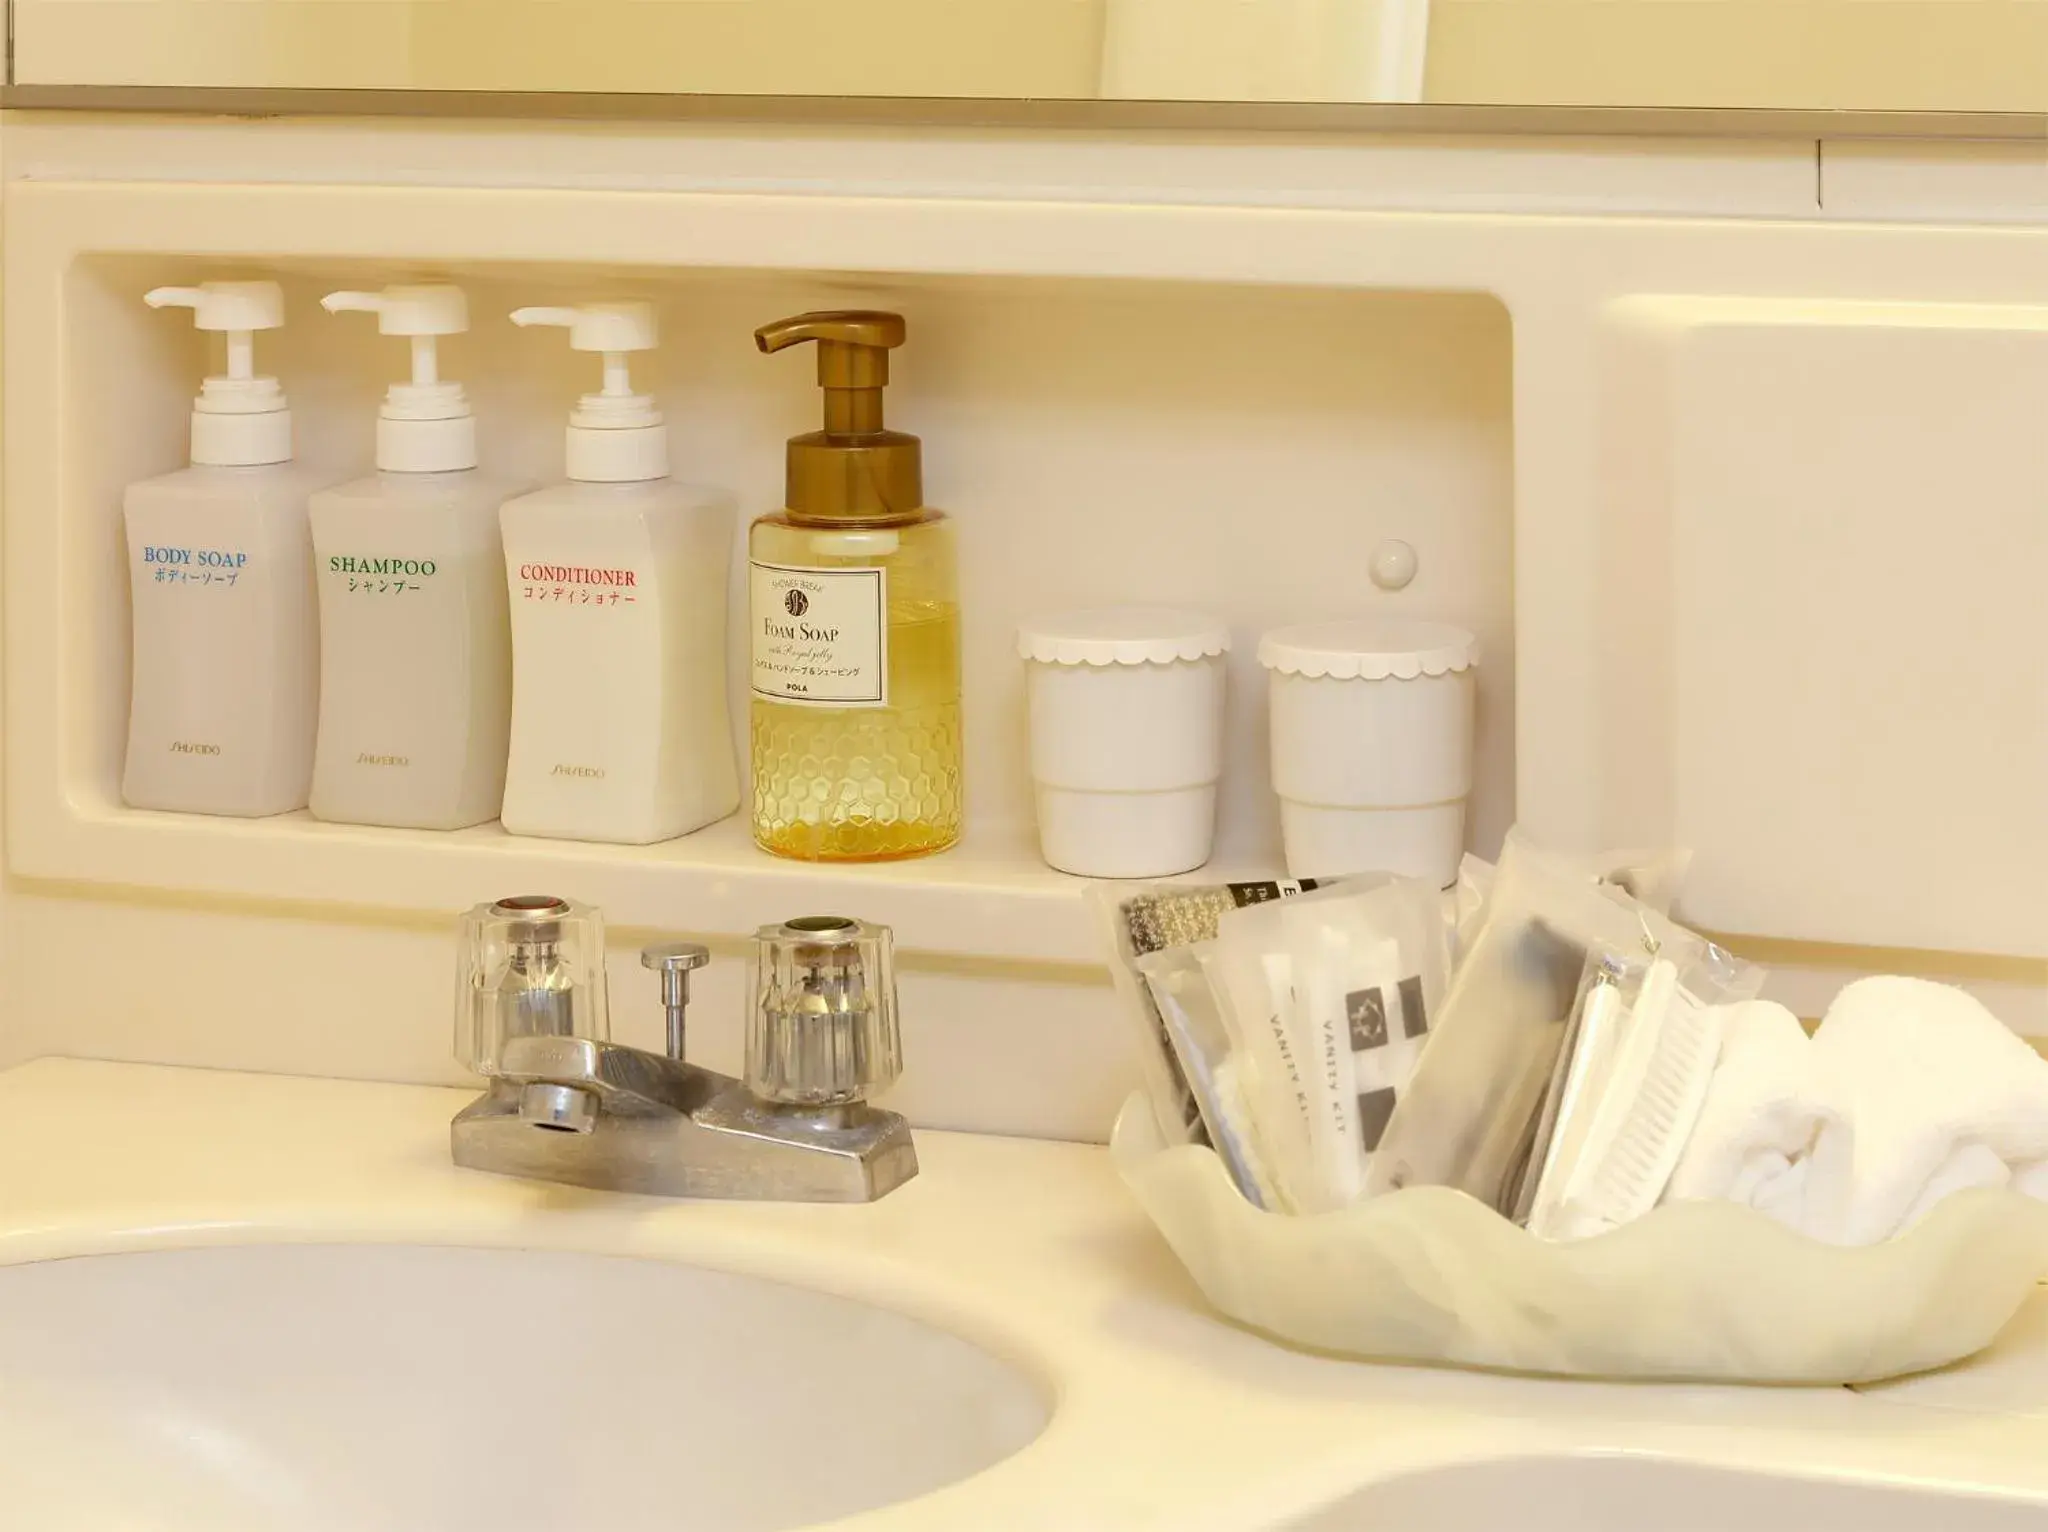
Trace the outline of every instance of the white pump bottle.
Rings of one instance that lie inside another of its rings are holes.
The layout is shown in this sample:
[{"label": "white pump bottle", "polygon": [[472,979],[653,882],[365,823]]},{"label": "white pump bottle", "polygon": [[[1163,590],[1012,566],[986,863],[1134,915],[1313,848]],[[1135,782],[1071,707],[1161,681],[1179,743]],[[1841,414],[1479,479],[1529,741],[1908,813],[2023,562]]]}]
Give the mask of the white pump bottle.
[{"label": "white pump bottle", "polygon": [[498,511],[504,500],[527,486],[489,478],[479,472],[475,422],[463,387],[440,379],[437,338],[468,330],[467,300],[458,286],[422,285],[329,294],[322,303],[329,312],[374,312],[381,334],[411,338],[412,378],[389,387],[376,425],[376,474],[322,491],[309,502],[321,624],[321,683],[318,743],[310,807],[321,820],[453,830],[495,819],[502,801],[510,708],[510,643]]},{"label": "white pump bottle", "polygon": [[627,356],[657,345],[655,312],[644,302],[517,310],[514,324],[567,327],[572,348],[604,356],[604,389],[581,397],[565,437],[568,482],[509,501],[501,513],[513,637],[513,720],[502,820],[513,833],[634,844],[669,840],[732,814],[739,801],[727,695],[726,612],[736,502],[721,491],[682,485],[668,477],[667,431],[652,399],[631,389]]},{"label": "white pump bottle", "polygon": [[313,757],[318,677],[318,640],[305,501],[318,480],[292,463],[291,415],[278,381],[254,373],[253,333],[283,325],[283,296],[276,282],[256,281],[155,289],[144,299],[153,307],[190,307],[198,329],[226,334],[227,371],[205,379],[191,416],[191,466],[129,485],[123,499],[132,593],[133,651],[131,705],[122,795],[133,807],[241,816],[268,816],[306,806]]}]

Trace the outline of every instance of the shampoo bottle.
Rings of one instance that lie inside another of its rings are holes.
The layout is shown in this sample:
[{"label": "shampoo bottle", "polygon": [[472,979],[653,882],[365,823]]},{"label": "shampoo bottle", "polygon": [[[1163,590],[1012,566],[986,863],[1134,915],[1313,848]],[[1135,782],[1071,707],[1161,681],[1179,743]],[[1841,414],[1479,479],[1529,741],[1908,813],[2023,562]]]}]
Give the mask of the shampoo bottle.
[{"label": "shampoo bottle", "polygon": [[959,615],[953,523],[923,503],[920,441],[882,425],[889,351],[906,339],[903,318],[886,312],[844,311],[805,314],[764,327],[755,337],[763,352],[815,340],[825,428],[788,441],[785,510],[754,522],[750,535],[752,828],[758,845],[778,855],[815,861],[881,861],[941,852],[959,839],[962,811]]},{"label": "shampoo bottle", "polygon": [[510,642],[498,509],[527,486],[490,479],[479,472],[475,423],[462,385],[439,379],[436,338],[468,329],[466,298],[457,286],[435,285],[330,294],[323,308],[376,313],[381,334],[411,338],[412,379],[389,387],[377,423],[375,475],[322,491],[309,501],[321,625],[321,682],[318,739],[310,806],[321,820],[451,830],[495,819],[502,802],[510,711]]},{"label": "shampoo bottle", "polygon": [[305,807],[313,760],[318,678],[318,636],[306,504],[316,480],[294,464],[290,412],[278,380],[254,373],[253,333],[283,325],[283,294],[276,283],[258,281],[156,289],[145,296],[149,305],[191,307],[198,328],[226,335],[226,371],[206,378],[192,410],[190,467],[129,485],[123,499],[132,599],[132,693],[122,795],[133,807],[254,817]]},{"label": "shampoo bottle", "polygon": [[632,391],[627,356],[657,345],[655,312],[644,302],[517,310],[515,324],[567,327],[573,349],[603,354],[603,390],[582,397],[566,430],[566,483],[509,500],[501,514],[513,642],[513,711],[502,823],[513,833],[637,845],[670,839],[732,814],[739,802],[728,706],[726,632],[734,502],[724,494],[671,480],[666,429],[651,397]]}]

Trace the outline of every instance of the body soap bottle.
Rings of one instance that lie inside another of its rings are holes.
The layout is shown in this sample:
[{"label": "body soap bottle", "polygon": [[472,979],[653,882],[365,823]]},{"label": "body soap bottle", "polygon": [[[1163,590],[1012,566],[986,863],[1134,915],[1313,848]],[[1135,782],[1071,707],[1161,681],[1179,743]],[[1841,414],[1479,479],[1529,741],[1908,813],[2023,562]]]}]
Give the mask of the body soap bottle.
[{"label": "body soap bottle", "polygon": [[826,427],[788,442],[785,511],[756,520],[750,533],[751,743],[754,836],[760,847],[781,856],[820,861],[880,861],[945,851],[959,838],[962,810],[959,615],[953,523],[923,503],[920,441],[882,425],[889,350],[905,341],[905,322],[895,314],[851,311],[806,314],[763,327],[755,338],[764,352],[816,341]]},{"label": "body soap bottle", "polygon": [[467,306],[461,289],[445,285],[386,288],[382,293],[334,293],[322,301],[327,310],[376,312],[381,334],[412,338],[412,379],[388,390],[378,421],[375,475],[322,491],[309,501],[321,625],[321,681],[318,738],[310,806],[316,817],[332,821],[447,830],[496,819],[502,802],[510,710],[510,645],[499,509],[525,486],[491,480],[479,472],[475,425],[462,385],[438,379],[437,337],[467,330]]},{"label": "body soap bottle", "polygon": [[198,329],[226,334],[226,372],[206,378],[191,415],[191,467],[129,485],[123,498],[133,617],[132,693],[122,796],[133,807],[254,817],[305,807],[313,758],[318,678],[318,639],[306,502],[317,481],[294,464],[289,406],[277,380],[253,372],[253,333],[283,325],[283,293],[275,282],[207,282],[195,288],[159,288],[146,295],[149,305],[191,307]]},{"label": "body soap bottle", "polygon": [[739,797],[728,707],[726,630],[734,503],[722,492],[680,484],[670,478],[666,429],[650,397],[632,392],[626,357],[656,346],[656,320],[649,304],[624,303],[518,310],[515,324],[567,326],[572,348],[604,354],[604,389],[581,399],[567,430],[567,483],[509,500],[501,514],[513,642],[513,713],[502,821],[513,833],[634,844],[665,841],[732,814]]}]

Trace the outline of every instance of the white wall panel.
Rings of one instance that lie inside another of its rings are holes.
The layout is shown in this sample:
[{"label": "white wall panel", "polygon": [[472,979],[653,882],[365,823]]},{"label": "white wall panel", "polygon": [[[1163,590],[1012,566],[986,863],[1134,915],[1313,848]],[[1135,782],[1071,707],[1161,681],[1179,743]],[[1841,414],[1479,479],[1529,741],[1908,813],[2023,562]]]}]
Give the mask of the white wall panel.
[{"label": "white wall panel", "polygon": [[[1516,784],[1490,800],[1558,844],[1614,843],[1676,803],[1677,772],[1631,772],[1618,683],[1679,658],[1667,612],[1662,646],[1613,644],[1615,579],[1653,586],[1674,545],[1672,463],[1714,450],[1672,429],[1668,325],[1614,319],[1627,299],[1671,293],[1767,303],[2033,309],[2048,304],[2048,231],[1833,221],[1815,210],[1814,145],[1550,144],[508,127],[486,124],[200,123],[10,117],[3,128],[10,182],[87,182],[115,199],[83,250],[108,332],[136,343],[130,434],[96,467],[102,535],[119,481],[175,456],[194,343],[136,317],[110,259],[127,240],[140,278],[166,248],[274,260],[299,291],[408,258],[423,272],[458,261],[503,286],[508,258],[540,261],[555,282],[654,280],[681,326],[661,384],[694,454],[756,498],[772,492],[777,443],[807,402],[805,376],[712,345],[755,319],[713,312],[719,294],[871,294],[922,308],[899,417],[926,431],[943,495],[988,538],[1093,516],[1124,560],[1200,528],[1298,517],[1303,528],[1457,510],[1458,536],[1424,566],[1465,582],[1511,570],[1515,688],[1490,757]],[[0,1054],[47,1051],[385,1078],[447,1078],[444,920],[271,896],[141,891],[117,855],[90,886],[11,873],[5,891]],[[1108,993],[1075,966],[1091,949],[1076,905],[1058,945],[1027,952],[919,958],[908,986],[909,1106],[924,1122],[1099,1135],[1130,1068]],[[1870,905],[1829,945],[1767,930],[1786,996],[1810,1015],[1836,980],[1881,967],[1968,981],[2013,1022],[2048,1032],[2048,969],[2011,952],[2009,927],[1969,923],[1961,956],[1884,945]],[[123,207],[210,186],[224,205],[264,209],[280,188],[412,186],[400,216],[339,219],[330,235],[287,217],[257,246],[233,219],[195,215],[168,245],[123,233]],[[358,326],[313,333],[303,312],[279,353],[304,409],[355,412],[327,443],[343,457],[367,441],[368,405],[393,358]],[[473,338],[510,450],[546,469],[559,409],[580,380],[552,350]],[[9,434],[9,580],[52,575],[12,546],[52,555],[64,491],[45,440]],[[1188,284],[1205,284],[1259,386],[1241,431],[1200,381],[1201,348],[1173,333],[1209,305]],[[1102,497],[1107,464],[1128,475],[1190,436],[1175,415],[1203,422],[1192,494]],[[64,620],[103,632],[88,688],[120,680],[120,622],[107,585],[71,596]],[[697,1033],[714,1064],[730,1053],[736,951],[726,939]],[[1871,825],[1872,854],[1940,845],[1914,802]],[[1066,564],[1050,538],[1023,554],[1031,579],[1115,582],[1119,568]],[[443,188],[524,186],[561,191],[478,217]],[[1934,894],[1970,892],[2001,848],[1958,844]],[[619,951],[621,1029],[651,1039],[654,1015]],[[1812,483],[1811,434],[1761,423],[1762,441]],[[18,365],[7,379],[11,407],[68,382]],[[1019,859],[1006,864],[1031,897],[1069,897]],[[18,482],[12,453],[25,439],[44,467]],[[1943,428],[1950,449],[1973,441],[1967,413]],[[1754,373],[1744,356],[1717,364],[1737,381]],[[47,764],[34,737],[5,743]],[[708,908],[718,871],[689,897]],[[1191,576],[1199,544],[1172,551]],[[1927,469],[1899,446],[1893,469]],[[1061,472],[1076,451],[1097,471]]]},{"label": "white wall panel", "polygon": [[1720,931],[1835,943],[2048,957],[2048,538],[2048,452],[2041,427],[2048,390],[2048,307],[1641,298],[1618,306],[1613,323],[1639,350],[1635,388],[1617,391],[1607,437],[1636,491],[1609,506],[1623,547],[1642,555],[1613,564],[1607,642],[1635,666],[1617,682],[1608,737],[1639,817],[1629,831],[1697,849],[1683,908],[1690,917]]}]

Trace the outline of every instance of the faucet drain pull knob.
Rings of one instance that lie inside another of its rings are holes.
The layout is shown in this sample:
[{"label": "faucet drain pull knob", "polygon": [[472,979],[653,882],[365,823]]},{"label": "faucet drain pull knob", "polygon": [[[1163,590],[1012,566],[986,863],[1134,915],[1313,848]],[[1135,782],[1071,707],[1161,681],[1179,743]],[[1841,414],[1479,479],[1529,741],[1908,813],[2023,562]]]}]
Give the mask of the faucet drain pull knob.
[{"label": "faucet drain pull knob", "polygon": [[667,1053],[679,1062],[685,1059],[686,1018],[690,995],[690,972],[708,965],[710,958],[709,949],[700,944],[685,942],[665,942],[647,945],[640,954],[643,966],[661,975],[661,998],[666,1020]]},{"label": "faucet drain pull knob", "polygon": [[814,1108],[847,1107],[885,1089],[901,1074],[901,1050],[891,930],[886,926],[833,916],[812,916],[760,928],[751,965],[751,1005],[745,1034],[745,1081],[761,1101]]}]

